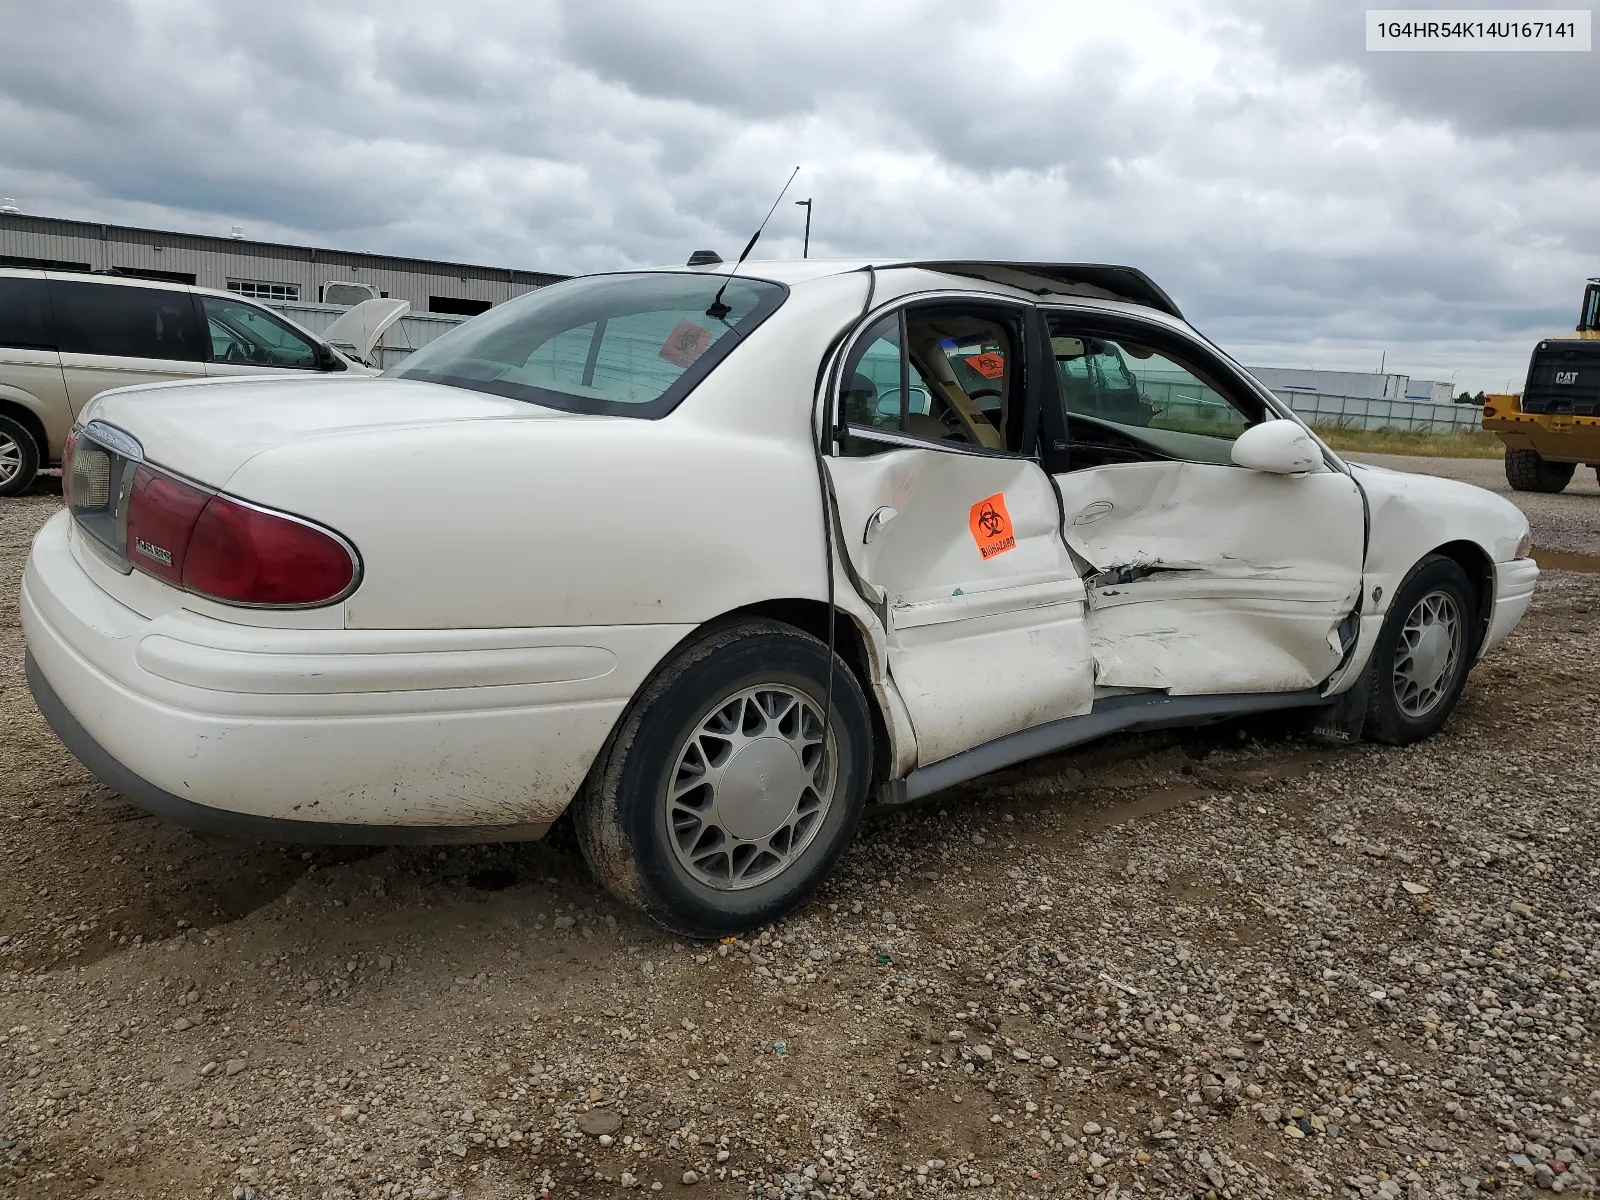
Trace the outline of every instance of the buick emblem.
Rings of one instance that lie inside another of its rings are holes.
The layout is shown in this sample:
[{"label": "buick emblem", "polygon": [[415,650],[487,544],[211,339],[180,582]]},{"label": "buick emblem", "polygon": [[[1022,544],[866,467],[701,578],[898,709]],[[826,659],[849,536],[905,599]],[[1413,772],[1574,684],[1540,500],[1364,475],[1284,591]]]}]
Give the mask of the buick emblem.
[{"label": "buick emblem", "polygon": [[137,538],[135,543],[137,551],[146,557],[165,566],[169,567],[173,566],[173,557],[170,551],[147,541],[142,538]]}]

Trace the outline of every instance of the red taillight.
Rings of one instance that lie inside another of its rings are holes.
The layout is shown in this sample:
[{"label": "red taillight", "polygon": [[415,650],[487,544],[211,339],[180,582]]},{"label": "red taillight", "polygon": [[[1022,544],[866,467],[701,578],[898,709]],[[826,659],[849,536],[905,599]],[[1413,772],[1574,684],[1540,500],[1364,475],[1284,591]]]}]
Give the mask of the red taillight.
[{"label": "red taillight", "polygon": [[346,594],[355,579],[356,562],[346,545],[328,533],[300,520],[238,503],[223,495],[212,496],[194,525],[183,564],[182,587],[228,603],[269,606],[306,606],[329,602]]},{"label": "red taillight", "polygon": [[257,508],[191,484],[142,464],[135,474],[128,501],[125,557],[134,567],[187,590],[226,603],[273,607],[314,606],[343,597],[356,579],[356,561],[350,547],[330,533],[300,519]]},{"label": "red taillight", "polygon": [[209,492],[141,465],[134,476],[127,509],[126,557],[135,567],[182,587],[186,553],[197,520],[213,495]]}]

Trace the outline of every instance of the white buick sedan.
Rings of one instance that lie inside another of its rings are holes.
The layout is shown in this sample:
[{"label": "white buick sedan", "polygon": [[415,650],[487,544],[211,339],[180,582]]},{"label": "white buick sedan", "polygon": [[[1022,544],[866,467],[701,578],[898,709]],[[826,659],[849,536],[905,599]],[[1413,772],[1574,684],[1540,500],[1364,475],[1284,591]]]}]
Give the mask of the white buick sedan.
[{"label": "white buick sedan", "polygon": [[42,711],[67,746],[113,790],[154,812],[212,831],[287,840],[386,843],[536,839],[570,809],[584,853],[605,885],[674,930],[719,935],[768,921],[808,896],[844,852],[867,804],[899,804],[1014,763],[1116,732],[1299,708],[1324,734],[1402,744],[1433,734],[1455,707],[1471,665],[1507,635],[1529,605],[1537,575],[1522,514],[1498,496],[1457,483],[1345,465],[1246,371],[1188,326],[1163,290],[1129,267],[949,261],[871,266],[807,261],[594,275],[543,289],[472,320],[381,377],[149,385],[103,394],[82,412],[65,461],[67,507],[38,534],[21,589],[30,683]]}]

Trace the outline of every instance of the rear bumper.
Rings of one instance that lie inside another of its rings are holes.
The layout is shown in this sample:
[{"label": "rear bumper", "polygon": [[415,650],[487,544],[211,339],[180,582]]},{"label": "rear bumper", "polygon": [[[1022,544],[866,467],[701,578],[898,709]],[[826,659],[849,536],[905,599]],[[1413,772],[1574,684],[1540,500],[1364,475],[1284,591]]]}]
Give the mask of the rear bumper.
[{"label": "rear bumper", "polygon": [[119,603],[77,562],[65,512],[48,522],[36,539],[24,576],[19,605],[30,658],[29,677],[41,709],[66,745],[107,784],[150,810],[214,830],[308,841],[490,841],[535,837],[566,808],[638,683],[686,632],[674,626],[497,630],[382,630],[298,629],[235,625],[176,608],[151,619]]},{"label": "rear bumper", "polygon": [[1480,657],[1490,651],[1508,636],[1529,608],[1540,573],[1536,562],[1530,557],[1494,564],[1494,600],[1489,623],[1480,651]]},{"label": "rear bumper", "polygon": [[538,839],[548,831],[549,823],[508,826],[432,826],[360,825],[266,817],[198,804],[172,794],[139,776],[105,750],[72,715],[29,653],[24,664],[29,687],[44,718],[67,748],[105,785],[126,801],[189,828],[232,837],[298,843],[378,845],[468,843]]}]

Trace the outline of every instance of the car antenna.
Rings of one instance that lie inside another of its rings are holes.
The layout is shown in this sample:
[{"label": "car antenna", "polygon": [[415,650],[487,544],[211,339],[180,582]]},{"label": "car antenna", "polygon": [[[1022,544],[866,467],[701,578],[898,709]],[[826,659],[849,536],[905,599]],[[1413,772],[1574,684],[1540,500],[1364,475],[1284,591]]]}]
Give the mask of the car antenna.
[{"label": "car antenna", "polygon": [[800,169],[797,164],[769,211],[739,256],[713,301],[706,311],[706,315],[717,320],[723,320],[732,312],[731,307],[723,303],[723,294],[739,267],[750,254],[769,220]]}]

